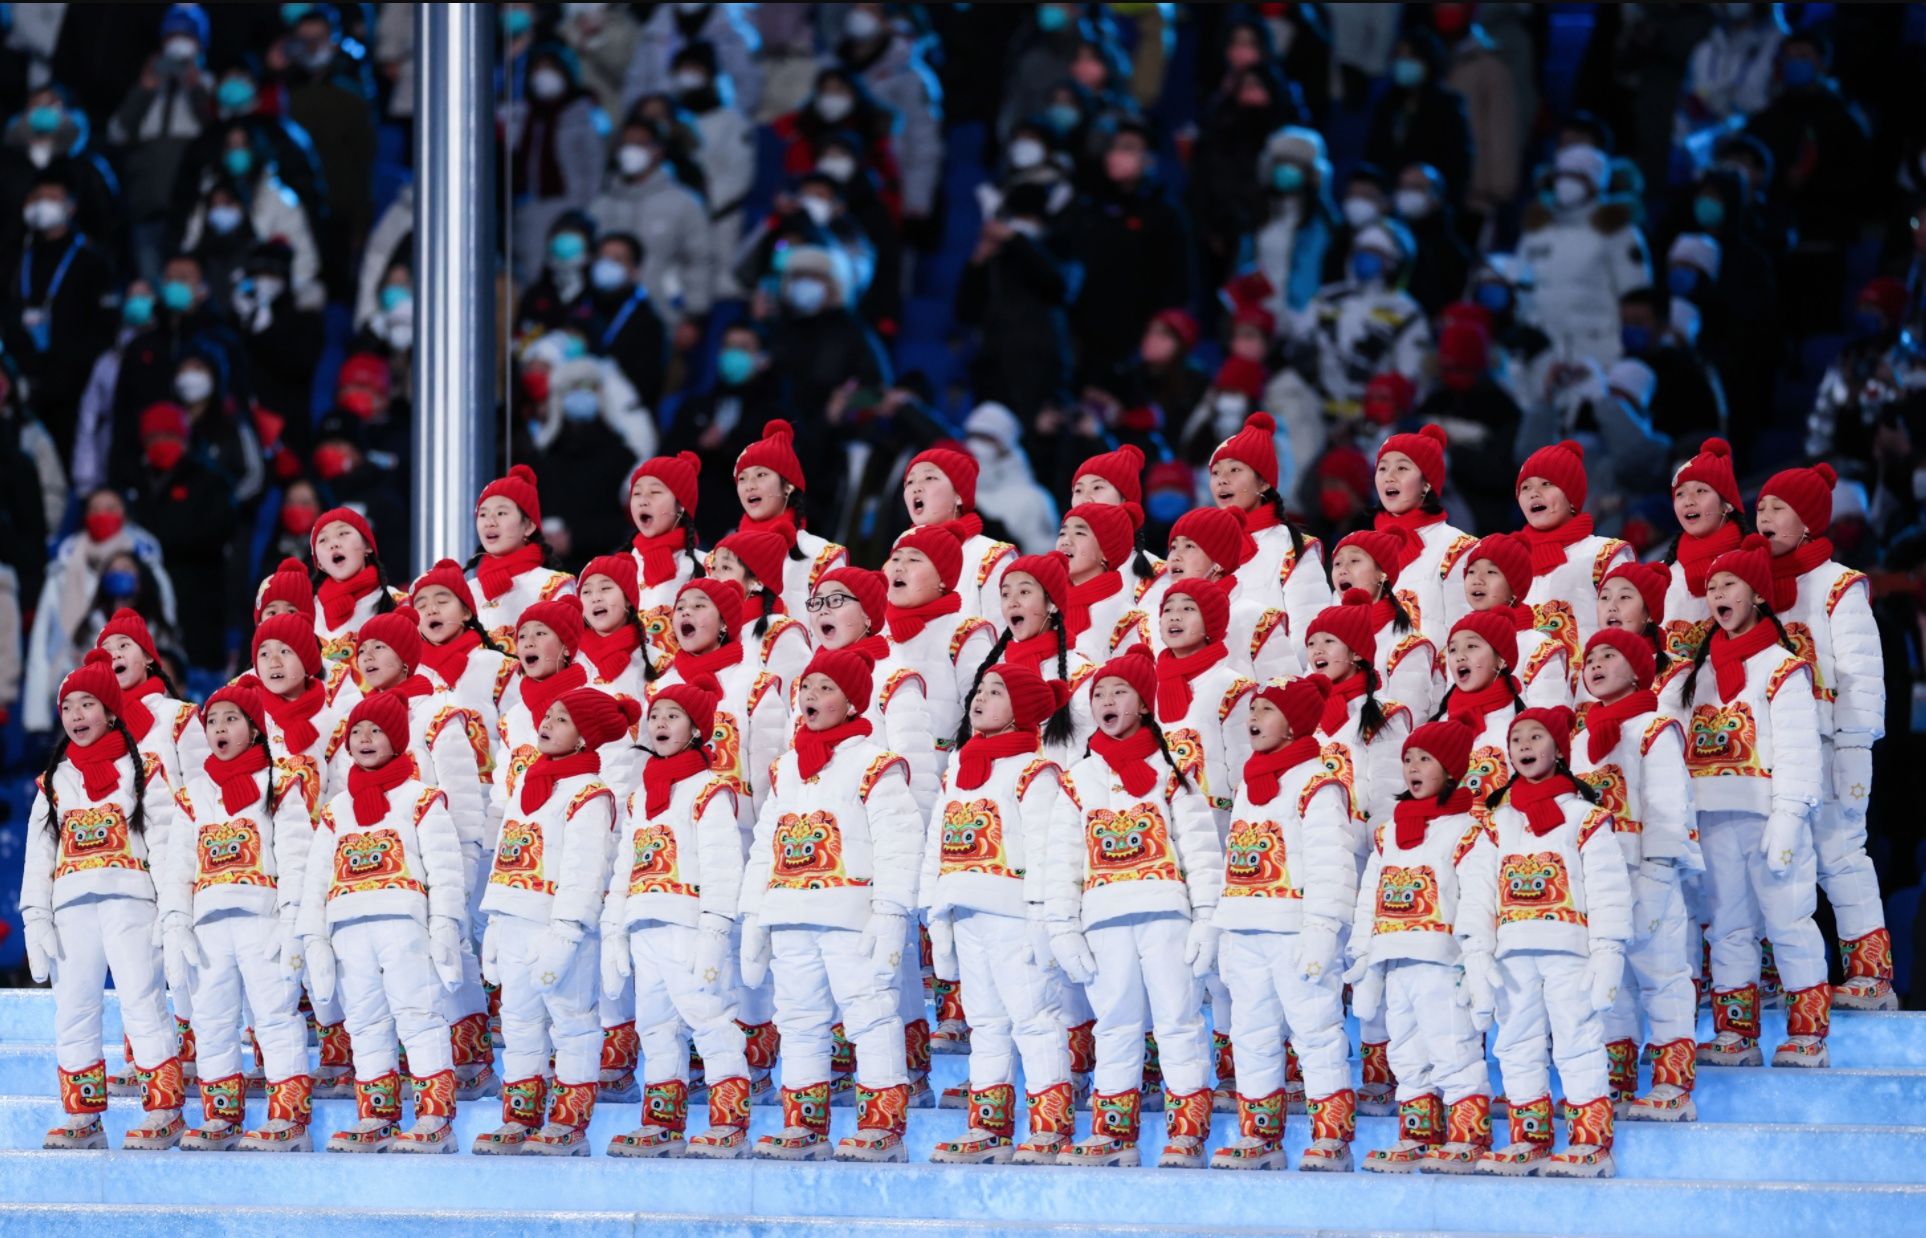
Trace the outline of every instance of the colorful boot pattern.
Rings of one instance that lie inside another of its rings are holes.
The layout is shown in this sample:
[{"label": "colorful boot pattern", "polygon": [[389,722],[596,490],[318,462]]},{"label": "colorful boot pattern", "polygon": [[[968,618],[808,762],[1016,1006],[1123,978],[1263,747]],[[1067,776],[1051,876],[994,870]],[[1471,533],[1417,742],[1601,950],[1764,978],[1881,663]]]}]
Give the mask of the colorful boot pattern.
[{"label": "colorful boot pattern", "polygon": [[[688,1113],[687,1084],[679,1079],[646,1084],[643,1090],[643,1124],[682,1134],[686,1131]],[[745,1080],[743,1090],[745,1102],[747,1093]],[[720,1125],[734,1123],[714,1123]]]},{"label": "colorful boot pattern", "polygon": [[1554,1135],[1551,1098],[1547,1095],[1525,1102],[1514,1102],[1509,1105],[1509,1124],[1510,1142],[1504,1147],[1484,1152],[1479,1156],[1478,1166],[1481,1171],[1505,1175],[1516,1175],[1530,1172],[1532,1166],[1549,1157]]},{"label": "colorful boot pattern", "polygon": [[197,1062],[197,1044],[194,1032],[188,1020],[175,1016],[175,1023],[179,1045],[178,1060],[182,1065],[184,1072],[194,1067]]},{"label": "colorful boot pattern", "polygon": [[1740,988],[1729,990],[1715,990],[1713,997],[1714,1025],[1715,1033],[1730,1032],[1749,1041],[1756,1041],[1759,1036],[1759,1012],[1760,990],[1758,985],[1748,985]]},{"label": "colorful boot pattern", "polygon": [[982,1089],[972,1089],[969,1096],[972,1115],[971,1124],[976,1128],[989,1132],[1007,1142],[1014,1137],[1015,1123],[1015,1090],[1013,1085],[1001,1084]]},{"label": "colorful boot pattern", "polygon": [[1489,1097],[1484,1095],[1471,1095],[1453,1103],[1449,1108],[1445,1142],[1469,1144],[1481,1148],[1489,1148],[1492,1140],[1492,1129]]},{"label": "colorful boot pattern", "polygon": [[1226,1034],[1213,1031],[1211,1038],[1216,1080],[1219,1087],[1235,1088],[1235,1068],[1233,1051],[1231,1041]]},{"label": "colorful boot pattern", "polygon": [[909,1086],[905,1083],[877,1089],[866,1088],[859,1083],[856,1088],[858,1129],[887,1131],[899,1137],[906,1132]]},{"label": "colorful boot pattern", "polygon": [[747,1062],[752,1070],[766,1072],[774,1067],[780,1048],[780,1037],[774,1023],[746,1024],[739,1021],[738,1025],[745,1035],[745,1054]]},{"label": "colorful boot pattern", "polygon": [[1070,1070],[1073,1075],[1087,1075],[1095,1069],[1094,1019],[1067,1028],[1067,1041],[1070,1060]]},{"label": "colorful boot pattern", "polygon": [[400,1078],[398,1072],[392,1071],[371,1080],[356,1080],[355,1085],[358,1118],[364,1120],[398,1121],[401,1115]]},{"label": "colorful boot pattern", "polygon": [[852,1076],[855,1069],[855,1050],[853,1044],[847,1039],[842,1022],[837,1022],[831,1026],[831,1044],[830,1067],[832,1076]]},{"label": "colorful boot pattern", "polygon": [[1444,1138],[1444,1110],[1441,1098],[1434,1093],[1422,1095],[1400,1103],[1400,1131],[1402,1139],[1429,1146],[1442,1142]]},{"label": "colorful boot pattern", "polygon": [[1880,928],[1862,937],[1841,941],[1839,945],[1845,974],[1848,978],[1870,978],[1891,981],[1893,977],[1893,955],[1889,929]]},{"label": "colorful boot pattern", "polygon": [[208,1125],[221,1121],[238,1125],[243,1119],[243,1077],[238,1073],[219,1080],[201,1079],[198,1084],[201,1096],[204,1123]]},{"label": "colorful boot pattern", "polygon": [[1139,1140],[1141,1112],[1141,1091],[1134,1090],[1115,1094],[1095,1093],[1092,1098],[1092,1135],[1109,1138],[1133,1147]]},{"label": "colorful boot pattern", "polygon": [[319,1066],[323,1068],[334,1067],[350,1067],[352,1063],[352,1047],[344,1023],[318,1025],[319,1057]]},{"label": "colorful boot pattern", "polygon": [[182,1066],[179,1058],[170,1058],[152,1071],[142,1071],[142,1108],[149,1112],[183,1109],[186,1100]]},{"label": "colorful boot pattern", "polygon": [[503,1083],[501,1091],[503,1123],[523,1126],[532,1130],[544,1125],[547,1108],[547,1083],[541,1076],[527,1079]]},{"label": "colorful boot pattern", "polygon": [[1602,1097],[1578,1104],[1566,1103],[1569,1126],[1569,1143],[1574,1146],[1591,1146],[1608,1149],[1612,1146],[1614,1137],[1614,1113],[1609,1097]]},{"label": "colorful boot pattern", "polygon": [[937,1022],[942,1023],[955,1023],[961,1025],[966,1023],[966,1016],[960,993],[960,982],[945,980],[939,977],[933,983]]},{"label": "colorful boot pattern", "polygon": [[636,1067],[640,1051],[639,1038],[634,1021],[630,1021],[603,1028],[600,1064],[600,1069],[605,1072],[626,1073],[633,1072]]},{"label": "colorful boot pattern", "polygon": [[1794,991],[1788,994],[1788,1036],[1810,1036],[1824,1038],[1829,1034],[1830,1020],[1830,985],[1822,983],[1808,988]]},{"label": "colorful boot pattern", "polygon": [[1030,1135],[1056,1135],[1068,1137],[1074,1134],[1073,1092],[1070,1084],[1066,1082],[1050,1086],[1039,1092],[1026,1092],[1028,1128]]},{"label": "colorful boot pattern", "polygon": [[63,1110],[70,1114],[99,1114],[106,1111],[108,1098],[104,1059],[77,1071],[59,1070],[59,1091]]},{"label": "colorful boot pattern", "polygon": [[904,1024],[904,1035],[907,1070],[912,1076],[925,1075],[931,1070],[931,1054],[932,1044],[930,1023],[924,1019],[917,1019]]},{"label": "colorful boot pattern", "polygon": [[428,1117],[454,1118],[456,1102],[455,1090],[456,1084],[454,1070],[448,1069],[427,1077],[411,1079],[414,1102],[414,1112],[417,1120]]},{"label": "colorful boot pattern", "polygon": [[739,1076],[734,1076],[713,1082],[709,1085],[708,1106],[708,1120],[712,1127],[748,1127],[750,1115],[748,1080]]},{"label": "colorful boot pattern", "polygon": [[312,1119],[312,1093],[313,1081],[311,1076],[303,1074],[275,1082],[270,1085],[268,1097],[268,1120],[289,1122],[302,1127],[309,1125]]},{"label": "colorful boot pattern", "polygon": [[1696,1071],[1695,1046],[1691,1039],[1683,1038],[1656,1046],[1653,1059],[1653,1085],[1668,1084],[1689,1092],[1694,1088]]},{"label": "colorful boot pattern", "polygon": [[1238,1099],[1238,1121],[1240,1135],[1268,1141],[1273,1144],[1280,1142],[1284,1135],[1286,1120],[1284,1091],[1279,1089],[1262,1097],[1252,1098],[1239,1094]]},{"label": "colorful boot pattern", "polygon": [[1166,1091],[1165,1107],[1168,1138],[1189,1137],[1202,1141],[1210,1134],[1212,1092],[1207,1087],[1188,1094],[1179,1094]]},{"label": "colorful boot pattern", "polygon": [[1141,1075],[1143,1091],[1152,1091],[1161,1087],[1163,1079],[1159,1048],[1154,1033],[1146,1032],[1144,1036],[1144,1060]]},{"label": "colorful boot pattern", "polygon": [[458,1067],[492,1063],[492,1048],[488,1028],[488,1016],[484,1013],[479,1012],[456,1019],[450,1025],[450,1035],[453,1064]]},{"label": "colorful boot pattern", "polygon": [[1638,1082],[1638,1043],[1630,1038],[1607,1041],[1604,1047],[1607,1059],[1608,1082],[1612,1099],[1616,1101],[1629,1101],[1636,1094]]},{"label": "colorful boot pattern", "polygon": [[826,1081],[798,1089],[783,1088],[781,1094],[784,1127],[795,1127],[808,1129],[820,1137],[827,1137],[830,1119],[828,1100],[829,1086]]},{"label": "colorful boot pattern", "polygon": [[569,1084],[556,1081],[549,1116],[549,1123],[580,1131],[587,1127],[592,1117],[599,1089],[595,1082]]}]

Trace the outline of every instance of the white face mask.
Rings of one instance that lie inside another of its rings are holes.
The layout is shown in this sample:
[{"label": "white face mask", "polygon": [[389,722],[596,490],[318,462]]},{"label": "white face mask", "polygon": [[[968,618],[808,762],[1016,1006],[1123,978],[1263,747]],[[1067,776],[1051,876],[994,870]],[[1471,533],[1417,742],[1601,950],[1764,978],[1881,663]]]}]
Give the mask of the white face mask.
[{"label": "white face mask", "polygon": [[223,204],[209,208],[206,218],[209,229],[219,235],[229,235],[240,227],[243,216],[239,206],[231,204]]},{"label": "white face mask", "polygon": [[1012,167],[1018,169],[1027,169],[1040,165],[1046,157],[1045,145],[1036,139],[1026,137],[1015,140],[1009,148],[1009,159]]},{"label": "white face mask", "polygon": [[183,63],[194,60],[199,55],[199,44],[194,38],[182,36],[176,36],[166,40],[163,46],[163,53],[168,59]]},{"label": "white face mask", "polygon": [[1028,218],[1015,218],[1006,221],[1006,226],[1010,232],[1024,237],[1035,238],[1041,236],[1043,232],[1043,226],[1040,220]]},{"label": "white face mask", "polygon": [[654,158],[653,151],[646,147],[637,145],[626,145],[619,148],[617,155],[617,166],[623,174],[631,177],[640,175],[645,172],[652,166]]},{"label": "white face mask", "polygon": [[590,279],[593,286],[602,291],[611,291],[626,285],[628,281],[628,270],[622,263],[612,258],[603,257],[595,260],[590,269]]},{"label": "white face mask", "polygon": [[1394,196],[1394,209],[1399,216],[1413,220],[1425,218],[1432,213],[1433,204],[1429,195],[1422,190],[1412,189],[1398,189]]},{"label": "white face mask", "polygon": [[57,200],[42,198],[28,203],[23,209],[23,219],[29,228],[39,231],[48,231],[64,226],[68,219],[68,210],[64,203]]},{"label": "white face mask", "polygon": [[1213,405],[1220,419],[1236,420],[1244,416],[1248,407],[1248,399],[1240,393],[1230,392],[1221,392],[1217,396]]},{"label": "white face mask", "polygon": [[199,369],[184,369],[177,374],[174,385],[175,391],[181,400],[190,404],[201,402],[211,396],[213,389],[213,380],[211,374]]},{"label": "white face mask", "polygon": [[672,85],[677,92],[686,94],[704,89],[709,85],[709,77],[698,69],[684,69],[674,73],[672,77]]},{"label": "white face mask", "polygon": [[411,347],[413,335],[413,324],[411,311],[407,316],[391,314],[377,326],[377,333],[393,348],[399,351],[405,351]]},{"label": "white face mask", "polygon": [[1568,176],[1558,178],[1554,183],[1553,192],[1555,201],[1562,207],[1571,208],[1579,206],[1590,200],[1593,195],[1590,185],[1585,181]]},{"label": "white face mask", "polygon": [[844,154],[832,154],[823,156],[817,163],[816,170],[826,176],[840,183],[849,181],[856,171],[856,162],[851,156]]},{"label": "white face mask", "polygon": [[854,107],[854,100],[851,95],[839,94],[818,95],[814,105],[815,111],[823,120],[833,123],[838,122],[850,114]]},{"label": "white face mask", "polygon": [[872,11],[861,9],[852,9],[844,21],[844,32],[850,39],[860,42],[873,38],[881,29],[881,20]]},{"label": "white face mask", "polygon": [[1668,322],[1672,329],[1687,342],[1696,343],[1702,323],[1701,311],[1690,301],[1681,297],[1671,297],[1668,307]]},{"label": "white face mask", "polygon": [[822,228],[830,222],[833,212],[833,205],[829,200],[813,195],[804,195],[799,200],[799,204],[815,225]]},{"label": "white face mask", "polygon": [[553,68],[543,67],[530,75],[529,84],[530,91],[537,99],[552,100],[560,97],[567,88],[567,78],[559,71]]},{"label": "white face mask", "polygon": [[253,278],[255,298],[258,304],[268,304],[278,297],[285,288],[284,281],[275,276],[261,275]]},{"label": "white face mask", "polygon": [[50,163],[53,153],[52,143],[47,141],[35,141],[28,144],[28,151],[29,159],[35,168],[44,168]]},{"label": "white face mask", "polygon": [[1367,198],[1359,196],[1345,198],[1342,207],[1342,213],[1347,223],[1354,229],[1361,229],[1380,218],[1380,210],[1377,204]]}]

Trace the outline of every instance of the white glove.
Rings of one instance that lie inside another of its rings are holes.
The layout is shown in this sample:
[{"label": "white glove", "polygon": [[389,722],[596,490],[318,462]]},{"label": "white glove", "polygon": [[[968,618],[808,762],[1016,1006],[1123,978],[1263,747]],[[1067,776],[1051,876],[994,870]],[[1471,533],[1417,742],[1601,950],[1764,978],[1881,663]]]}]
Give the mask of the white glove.
[{"label": "white glove", "polygon": [[567,974],[575,958],[583,933],[580,926],[568,921],[551,921],[536,946],[532,971],[536,991],[544,993],[553,990]]},{"label": "white glove", "polygon": [[429,930],[429,951],[431,963],[444,989],[454,990],[462,983],[461,936],[460,923],[456,918],[444,916],[431,916]]},{"label": "white glove", "polygon": [[605,924],[600,939],[600,983],[603,997],[613,1002],[619,998],[632,971],[629,935],[624,929]]},{"label": "white glove", "polygon": [[271,956],[280,966],[292,973],[299,973],[304,965],[302,942],[295,928],[295,912],[291,909],[279,919]]},{"label": "white glove", "polygon": [[37,983],[45,983],[50,979],[51,964],[62,959],[61,946],[51,918],[42,913],[39,917],[25,920],[25,945],[28,957],[31,977]]},{"label": "white glove", "polygon": [[163,919],[163,967],[166,983],[171,990],[184,991],[191,987],[193,969],[201,965],[204,960],[197,941],[185,914],[173,913]]},{"label": "white glove", "polygon": [[767,977],[771,956],[771,944],[768,930],[752,914],[742,922],[739,956],[741,982],[746,989],[759,988]]},{"label": "white glove", "polygon": [[953,982],[961,979],[955,944],[954,927],[951,911],[947,908],[929,913],[927,923],[932,945],[932,966],[935,976],[939,979]]},{"label": "white glove", "polygon": [[1361,1020],[1375,1019],[1382,1011],[1384,986],[1384,972],[1382,968],[1373,965],[1368,956],[1357,961],[1344,975],[1343,980],[1351,986],[1351,1008],[1354,1015]]},{"label": "white glove", "polygon": [[1592,1010],[1601,1013],[1611,1010],[1615,1004],[1625,971],[1622,944],[1616,941],[1602,940],[1593,944],[1585,971],[1585,982],[1588,988]]},{"label": "white glove", "polygon": [[1301,980],[1317,981],[1340,965],[1336,931],[1328,928],[1306,924],[1299,932],[1295,965]]},{"label": "white glove", "polygon": [[1494,961],[1489,951],[1466,951],[1461,961],[1462,975],[1459,990],[1459,1004],[1468,1009],[1475,1030],[1484,1031],[1493,1026],[1495,1010],[1496,970]]},{"label": "white glove", "polygon": [[481,943],[480,964],[484,979],[490,983],[499,986],[502,978],[499,956],[498,929],[491,918],[483,932]]},{"label": "white glove", "polygon": [[1078,985],[1089,985],[1096,977],[1096,962],[1083,933],[1073,925],[1065,923],[1051,927],[1050,942],[1053,955],[1069,980]]},{"label": "white glove", "polygon": [[860,936],[857,947],[858,953],[867,956],[878,973],[893,976],[900,966],[908,929],[908,919],[905,915],[882,911],[872,911]]},{"label": "white glove", "polygon": [[1059,966],[1053,949],[1049,925],[1042,917],[1039,909],[1033,909],[1026,923],[1026,949],[1030,962],[1040,969],[1047,970]]},{"label": "white glove", "polygon": [[704,991],[720,994],[726,982],[726,968],[730,947],[730,919],[719,914],[706,912],[701,914],[693,948],[692,971],[695,981]]},{"label": "white glove", "polygon": [[1809,828],[1803,816],[1783,811],[1775,811],[1769,815],[1763,832],[1761,848],[1768,871],[1775,876],[1783,876],[1789,871],[1802,838]]},{"label": "white glove", "polygon": [[306,937],[304,953],[307,966],[309,985],[315,1000],[326,1003],[335,997],[337,976],[336,959],[330,943],[324,936]]},{"label": "white glove", "polygon": [[1863,819],[1867,813],[1873,775],[1870,747],[1839,747],[1835,749],[1832,771],[1833,794],[1842,811],[1849,817]]},{"label": "white glove", "polygon": [[1193,920],[1187,933],[1185,951],[1185,959],[1195,977],[1202,978],[1210,973],[1216,961],[1219,929],[1205,920]]}]

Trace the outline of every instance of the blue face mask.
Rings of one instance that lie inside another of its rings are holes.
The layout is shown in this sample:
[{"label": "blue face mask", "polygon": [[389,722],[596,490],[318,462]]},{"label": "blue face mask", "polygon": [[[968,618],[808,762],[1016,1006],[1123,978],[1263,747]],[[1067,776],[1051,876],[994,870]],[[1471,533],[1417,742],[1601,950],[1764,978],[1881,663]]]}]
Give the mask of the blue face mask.
[{"label": "blue face mask", "polygon": [[1039,29],[1047,33],[1053,33],[1063,29],[1068,25],[1069,17],[1066,11],[1056,6],[1048,6],[1037,9],[1036,19]]},{"label": "blue face mask", "polygon": [[720,379],[727,386],[740,386],[747,382],[753,374],[756,361],[756,355],[749,350],[740,348],[724,348],[718,353],[717,368]]},{"label": "blue face mask", "polygon": [[404,285],[387,285],[380,292],[380,303],[383,310],[392,312],[412,299],[411,290]]},{"label": "blue face mask", "polygon": [[121,599],[131,598],[136,595],[139,587],[139,578],[136,572],[125,570],[110,570],[101,576],[101,586],[106,596]]},{"label": "blue face mask", "polygon": [[501,19],[503,30],[511,38],[518,37],[528,31],[532,25],[534,15],[527,9],[510,9],[503,12]]},{"label": "blue face mask", "polygon": [[786,285],[785,296],[791,306],[800,313],[807,315],[818,312],[826,302],[828,287],[819,279],[810,278],[792,280]]},{"label": "blue face mask", "polygon": [[1782,62],[1780,71],[1783,82],[1789,89],[1801,89],[1811,85],[1818,79],[1818,66],[1813,60],[1803,57],[1791,57]]},{"label": "blue face mask", "polygon": [[280,5],[280,10],[283,22],[291,27],[310,11],[315,6],[307,3],[285,3]]},{"label": "blue face mask", "polygon": [[152,321],[155,304],[155,299],[152,295],[141,294],[124,297],[122,311],[123,322],[129,326],[140,327],[145,326]]},{"label": "blue face mask", "polygon": [[1385,261],[1382,255],[1373,250],[1365,250],[1352,255],[1350,266],[1353,279],[1360,283],[1369,283],[1381,278],[1385,272]]},{"label": "blue face mask", "polygon": [[1292,193],[1301,189],[1305,181],[1305,173],[1301,167],[1292,163],[1281,163],[1273,169],[1272,180],[1274,189],[1281,193]]},{"label": "blue face mask", "polygon": [[1642,325],[1622,325],[1621,330],[1621,345],[1623,352],[1629,356],[1638,356],[1644,354],[1652,345],[1652,333],[1650,328]]},{"label": "blue face mask", "polygon": [[1153,490],[1147,496],[1147,514],[1150,521],[1164,525],[1172,524],[1192,508],[1191,497],[1180,490]]},{"label": "blue face mask", "polygon": [[222,161],[225,168],[230,175],[237,177],[246,177],[253,168],[253,160],[251,152],[244,148],[233,148],[224,152]]},{"label": "blue face mask", "polygon": [[1061,135],[1074,129],[1082,120],[1080,109],[1070,104],[1059,103],[1050,105],[1045,111],[1046,119],[1054,131]]},{"label": "blue face mask", "polygon": [[243,112],[251,109],[256,101],[256,91],[252,83],[244,78],[231,78],[221,82],[217,90],[217,101],[223,110],[231,112]]},{"label": "blue face mask", "polygon": [[594,390],[587,388],[574,388],[565,393],[562,400],[562,411],[565,418],[572,421],[583,422],[595,419],[599,414],[600,403],[598,394]]},{"label": "blue face mask", "polygon": [[1699,283],[1700,273],[1694,268],[1679,266],[1668,269],[1666,276],[1666,287],[1673,296],[1690,297]]},{"label": "blue face mask", "polygon": [[28,114],[28,127],[35,134],[51,134],[58,130],[61,119],[61,111],[57,106],[43,105],[32,108]]},{"label": "blue face mask", "polygon": [[1412,57],[1402,57],[1395,60],[1392,66],[1392,79],[1397,86],[1407,90],[1415,88],[1425,80],[1425,66],[1423,61]]},{"label": "blue face mask", "polygon": [[1472,292],[1472,299],[1474,303],[1493,314],[1502,314],[1510,309],[1512,299],[1510,289],[1503,283],[1487,280],[1476,285]]},{"label": "blue face mask", "polygon": [[562,232],[552,237],[549,247],[551,257],[557,262],[568,263],[581,259],[586,251],[586,240],[581,234],[573,232]]},{"label": "blue face mask", "polygon": [[179,312],[187,310],[193,302],[193,290],[191,286],[182,281],[170,280],[163,283],[161,290],[161,301],[170,311]]},{"label": "blue face mask", "polygon": [[1720,228],[1725,216],[1725,207],[1723,201],[1715,197],[1701,196],[1695,199],[1693,209],[1694,219],[1701,227],[1710,231]]}]

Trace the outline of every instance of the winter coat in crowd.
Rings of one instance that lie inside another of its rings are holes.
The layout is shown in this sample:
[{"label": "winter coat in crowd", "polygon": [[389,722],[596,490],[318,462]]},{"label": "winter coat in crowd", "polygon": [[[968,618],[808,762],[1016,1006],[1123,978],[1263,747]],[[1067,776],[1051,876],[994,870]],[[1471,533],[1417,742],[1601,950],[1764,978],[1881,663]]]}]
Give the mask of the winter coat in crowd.
[{"label": "winter coat in crowd", "polygon": [[[322,283],[320,250],[302,202],[271,168],[259,170],[247,196],[247,222],[251,227],[254,241],[280,240],[292,250],[291,282],[297,303],[304,309],[318,309],[326,301],[326,290]],[[181,242],[182,249],[193,253],[207,233],[207,202],[204,195],[187,219]],[[209,283],[225,304],[228,288],[209,270]]]},{"label": "winter coat in crowd", "polygon": [[1510,207],[1517,193],[1524,142],[1532,117],[1520,117],[1518,94],[1512,71],[1484,30],[1472,25],[1452,50],[1445,86],[1463,99],[1472,146],[1471,172],[1463,196],[1465,209],[1482,217]]},{"label": "winter coat in crowd", "polygon": [[542,267],[552,227],[566,211],[586,209],[601,184],[606,164],[608,120],[587,92],[572,81],[564,94],[554,100],[526,99],[507,107],[503,129],[508,151],[508,174],[514,195],[514,269],[518,282],[531,283]]},{"label": "winter coat in crowd", "polygon": [[1064,251],[1070,243],[1061,234],[1025,231],[1006,236],[990,256],[967,264],[958,288],[955,310],[958,321],[978,329],[978,345],[972,365],[972,387],[978,398],[1006,405],[1027,422],[1069,388],[1073,347],[1067,310],[1074,291],[1074,270]]},{"label": "winter coat in crowd", "polygon": [[677,319],[706,316],[714,301],[724,257],[716,251],[708,204],[702,197],[676,180],[670,168],[657,164],[635,179],[613,170],[588,207],[601,233],[626,232],[639,237],[643,245],[642,282],[661,313]]},{"label": "winter coat in crowd", "polygon": [[748,13],[732,4],[681,5],[658,5],[643,24],[621,88],[621,109],[624,114],[644,95],[670,93],[672,60],[677,51],[693,42],[706,42],[716,49],[718,63],[734,84],[738,105],[744,113],[754,114],[761,97],[762,72],[755,58],[761,42]]},{"label": "winter coat in crowd", "polygon": [[48,135],[33,130],[25,112],[14,117],[0,134],[0,252],[15,253],[23,240],[22,206],[37,177],[46,173],[57,175],[69,186],[76,203],[74,225],[110,253],[117,252],[120,227],[118,196],[121,184],[104,158],[91,145],[86,115],[62,107],[58,126]]},{"label": "winter coat in crowd", "polygon": [[1255,230],[1252,257],[1274,292],[1266,308],[1281,322],[1288,311],[1302,310],[1321,287],[1323,263],[1331,247],[1335,216],[1329,197],[1331,169],[1321,134],[1311,129],[1293,126],[1272,133],[1261,152],[1257,166],[1258,184],[1274,189],[1280,168],[1290,165],[1302,169],[1302,187],[1289,192],[1272,191],[1266,198],[1267,212]]},{"label": "winter coat in crowd", "polygon": [[1462,200],[1470,179],[1472,163],[1472,135],[1463,98],[1454,91],[1428,78],[1412,90],[1394,86],[1380,98],[1371,116],[1363,153],[1365,160],[1383,169],[1399,169],[1415,162],[1434,166],[1443,178],[1448,196],[1455,204]]},{"label": "winter coat in crowd", "polygon": [[164,558],[177,590],[180,622],[187,654],[196,666],[220,666],[225,654],[227,552],[236,520],[232,479],[206,464],[191,452],[163,474],[144,466],[130,505],[129,516],[151,532],[161,545]]},{"label": "winter coat in crowd", "polygon": [[115,291],[111,261],[93,242],[68,226],[55,235],[36,231],[7,271],[5,287],[0,292],[0,314],[4,314],[4,329],[0,333],[8,353],[16,360],[31,405],[64,454],[72,451],[80,401],[94,357],[113,343],[115,324]]},{"label": "winter coat in crowd", "polygon": [[895,111],[899,122],[893,144],[899,156],[903,214],[911,218],[925,218],[933,211],[942,171],[944,152],[941,87],[927,60],[924,46],[901,30],[885,30],[876,38],[860,44],[846,38],[837,48],[843,64],[858,74],[871,94]]},{"label": "winter coat in crowd", "polygon": [[185,67],[158,56],[147,71],[130,87],[106,127],[106,143],[120,152],[121,193],[120,208],[125,219],[136,224],[166,218],[183,158],[213,116],[212,81],[207,75],[194,69],[196,81],[184,80]]},{"label": "winter coat in crowd", "polygon": [[1067,229],[1083,271],[1083,284],[1072,311],[1074,338],[1082,350],[1082,370],[1085,375],[1103,375],[1136,350],[1145,325],[1159,309],[1189,304],[1192,283],[1186,222],[1180,210],[1167,200],[1154,178],[1146,177],[1129,190],[1107,182],[1072,209]]}]

